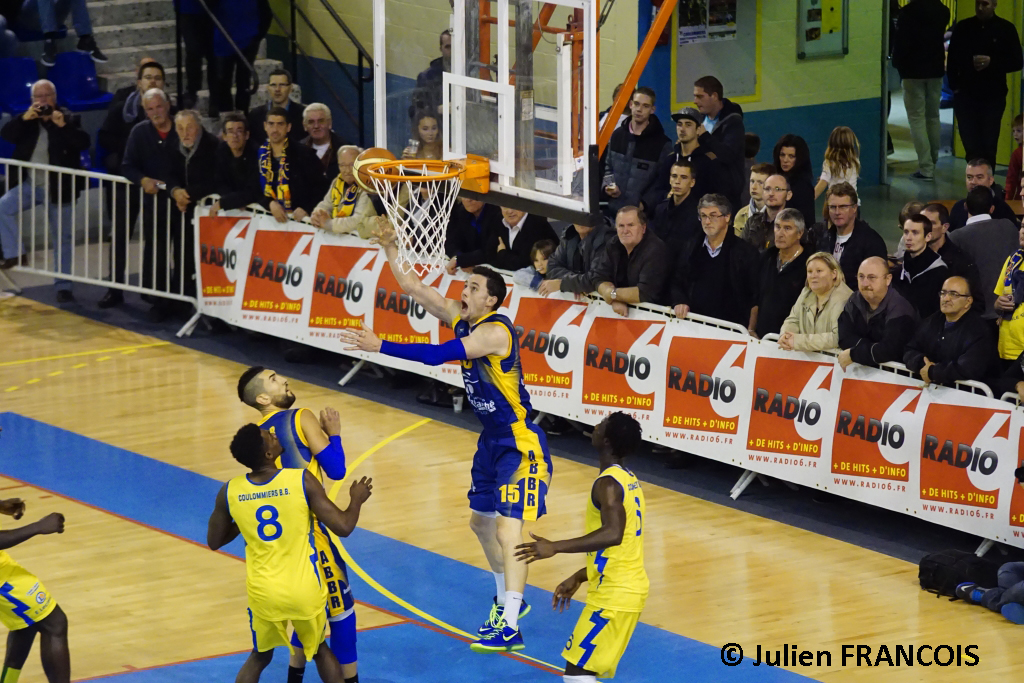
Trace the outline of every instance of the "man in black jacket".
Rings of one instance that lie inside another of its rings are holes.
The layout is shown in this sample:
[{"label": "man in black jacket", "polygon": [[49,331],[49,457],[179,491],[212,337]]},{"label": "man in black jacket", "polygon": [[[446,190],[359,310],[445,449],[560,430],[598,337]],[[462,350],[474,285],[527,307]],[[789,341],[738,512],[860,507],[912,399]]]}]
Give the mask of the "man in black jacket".
[{"label": "man in black jacket", "polygon": [[655,115],[655,92],[649,88],[641,87],[635,91],[631,103],[631,116],[614,131],[600,164],[602,199],[608,199],[608,213],[613,216],[623,206],[640,206],[642,199],[642,194],[655,178],[659,160],[670,153],[672,146],[659,120]]},{"label": "man in black jacket", "polygon": [[882,363],[902,361],[907,343],[912,337],[919,319],[912,305],[890,286],[892,279],[887,262],[884,258],[872,256],[865,260],[860,266],[857,279],[858,289],[849,299],[838,321],[839,347],[838,361],[844,370],[853,363],[876,367]]},{"label": "man in black jacket", "polygon": [[698,177],[693,163],[683,160],[678,160],[670,167],[670,194],[657,205],[652,223],[652,229],[669,248],[673,254],[677,253],[679,246],[690,238],[701,233],[701,226],[697,210],[700,197],[693,191]]},{"label": "man in black jacket", "polygon": [[628,304],[646,303],[665,304],[670,262],[664,243],[651,231],[647,230],[647,220],[642,210],[634,206],[620,208],[616,216],[616,235],[609,240],[604,253],[596,260],[591,278],[596,285],[596,291],[616,312],[624,317],[628,317]]},{"label": "man in black jacket", "polygon": [[723,171],[717,157],[706,148],[700,146],[699,135],[704,132],[702,114],[694,107],[687,107],[671,116],[676,123],[677,142],[668,152],[659,159],[657,170],[648,187],[643,193],[642,199],[644,211],[656,211],[656,207],[665,199],[670,190],[670,177],[672,165],[679,161],[686,161],[692,164],[695,181],[692,192],[698,199],[706,194],[723,194]]},{"label": "man in black jacket", "polygon": [[490,225],[483,250],[465,253],[455,258],[456,267],[465,268],[483,264],[506,270],[513,271],[532,265],[530,255],[533,245],[539,240],[551,240],[557,244],[559,238],[546,218],[502,206],[500,223]]},{"label": "man in black jacket", "polygon": [[269,96],[269,100],[266,104],[258,106],[250,110],[248,115],[250,135],[257,145],[264,143],[267,137],[264,125],[271,110],[275,108],[284,109],[287,122],[290,126],[287,136],[291,142],[299,143],[305,135],[303,127],[303,115],[305,104],[291,100],[290,96],[293,89],[291,74],[283,68],[277,68],[269,74],[267,87]]},{"label": "man in black jacket", "polygon": [[[72,202],[79,189],[74,176],[25,169],[20,178],[15,168],[9,167],[7,176],[9,189],[0,199],[0,249],[3,253],[0,267],[8,268],[18,264],[30,247],[35,248],[36,227],[45,220],[49,231],[49,243],[54,252],[54,270],[63,273],[71,273],[74,232]],[[8,121],[0,131],[0,138],[15,145],[12,159],[73,169],[81,169],[81,153],[90,147],[89,135],[81,129],[78,119],[67,110],[58,108],[55,85],[47,80],[38,80],[31,88],[32,103],[28,110]],[[57,278],[55,282],[58,303],[74,302],[70,281]],[[46,219],[30,210],[36,205],[45,205]],[[23,210],[28,220],[21,222]]]},{"label": "man in black jacket", "polygon": [[303,126],[307,136],[301,139],[301,143],[313,149],[317,154],[323,167],[325,176],[332,182],[339,174],[338,152],[344,143],[340,135],[334,132],[332,128],[332,118],[330,110],[327,106],[317,101],[306,106],[303,113]]},{"label": "man in black jacket", "polygon": [[602,220],[597,226],[569,225],[565,230],[555,252],[549,257],[546,278],[537,289],[538,293],[544,296],[557,291],[581,294],[589,293],[595,290],[596,285],[591,278],[592,269],[597,258],[602,254],[614,233],[609,224]]},{"label": "man in black jacket", "polygon": [[697,204],[702,230],[684,242],[679,250],[671,283],[670,302],[677,317],[683,318],[692,313],[727,321],[749,328],[751,308],[754,304],[758,267],[758,253],[752,246],[738,237],[730,228],[731,208],[726,197],[720,194],[703,196]]},{"label": "man in black jacket", "polygon": [[327,191],[329,184],[316,153],[309,147],[292,141],[289,137],[291,127],[286,109],[274,107],[266,116],[264,127],[267,138],[257,150],[260,178],[260,205],[269,211],[279,223],[286,223],[289,217],[298,222],[310,215]]},{"label": "man in black jacket", "polygon": [[704,76],[694,83],[694,100],[698,109],[705,117],[703,124],[706,131],[699,136],[699,144],[715,155],[723,170],[725,194],[732,206],[737,207],[741,205],[740,199],[746,179],[744,175],[745,149],[745,127],[741,107],[724,97],[724,91],[721,82],[713,76]]},{"label": "man in black jacket", "polygon": [[944,34],[950,18],[950,11],[941,0],[911,0],[899,13],[893,38],[892,61],[902,80],[909,125],[918,159],[918,168],[910,177],[922,179],[932,179],[939,151],[941,127],[939,109],[945,64]]},{"label": "man in black jacket", "polygon": [[749,321],[749,332],[760,339],[768,334],[778,334],[784,322],[804,287],[806,280],[806,263],[809,253],[803,248],[802,239],[806,227],[802,213],[798,209],[788,208],[782,210],[775,219],[774,236],[774,245],[763,253],[758,264],[754,304]]},{"label": "man in black jacket", "polygon": [[904,364],[913,372],[918,373],[923,382],[954,386],[956,381],[985,379],[997,356],[995,340],[991,326],[984,324],[979,314],[971,310],[972,298],[967,280],[956,275],[945,280],[940,291],[940,310],[923,320],[904,353]]},{"label": "man in black jacket", "polygon": [[853,283],[857,281],[858,268],[864,260],[872,256],[887,257],[887,247],[881,236],[865,221],[857,219],[858,207],[858,193],[848,182],[833,185],[826,194],[826,206],[829,213],[829,224],[817,223],[811,228],[817,242],[816,249],[832,254],[840,263],[846,282]]},{"label": "man in black jacket", "polygon": [[259,171],[256,148],[251,142],[245,116],[237,112],[233,112],[224,116],[221,140],[216,153],[217,183],[216,191],[221,197],[211,206],[210,215],[215,215],[221,210],[237,209],[259,201],[260,197]]},{"label": "man in black jacket", "polygon": [[458,259],[461,255],[469,263],[483,263],[484,251],[492,232],[502,223],[502,210],[497,206],[469,198],[460,198],[453,207],[446,233],[445,244],[445,252],[450,258],[447,268],[449,274],[454,275],[459,266]]},{"label": "man in black jacket", "polygon": [[[966,188],[968,194],[977,187],[987,187],[992,197],[992,209],[990,213],[992,218],[1004,218],[1016,224],[1017,220],[1015,213],[1005,201],[1003,188],[995,182],[992,165],[984,159],[973,159],[967,164],[965,180]],[[965,198],[957,202],[950,211],[950,230],[956,230],[965,226],[969,217]]]},{"label": "man in black jacket", "polygon": [[995,15],[997,0],[976,0],[976,16],[955,23],[950,40],[946,67],[950,87],[954,94],[954,111],[965,150],[965,159],[983,158],[994,165],[1007,93],[1007,74],[1021,70],[1024,65],[1020,38],[1013,23]]},{"label": "man in black jacket", "polygon": [[924,319],[939,310],[938,292],[949,275],[948,267],[938,254],[930,248],[932,224],[928,218],[919,214],[914,214],[904,222],[904,240],[906,247],[903,263],[894,276],[894,288],[913,305],[920,318]]},{"label": "man in black jacket", "polygon": [[947,234],[949,227],[949,211],[940,203],[935,202],[926,205],[920,213],[932,222],[932,237],[928,247],[937,253],[947,265],[950,276],[960,276],[967,280],[973,300],[972,309],[978,312],[983,318],[994,319],[995,315],[994,310],[986,311],[986,299],[978,268],[971,256],[952,241]]}]

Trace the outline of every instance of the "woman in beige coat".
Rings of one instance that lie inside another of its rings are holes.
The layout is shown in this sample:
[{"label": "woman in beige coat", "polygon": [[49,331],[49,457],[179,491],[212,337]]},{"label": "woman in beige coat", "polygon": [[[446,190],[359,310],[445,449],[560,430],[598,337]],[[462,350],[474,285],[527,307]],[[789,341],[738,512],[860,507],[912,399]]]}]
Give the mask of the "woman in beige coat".
[{"label": "woman in beige coat", "polygon": [[335,234],[344,234],[353,233],[364,239],[370,238],[376,225],[377,213],[370,196],[354,181],[353,164],[361,149],[355,146],[347,145],[341,147],[338,152],[339,175],[333,182],[325,197],[317,206],[310,217],[311,222],[316,227]]},{"label": "woman in beige coat", "polygon": [[845,283],[843,273],[836,259],[826,252],[817,252],[808,258],[806,265],[807,275],[806,285],[782,326],[779,341],[779,347],[786,350],[809,351],[820,351],[838,348],[838,320],[852,291]]}]

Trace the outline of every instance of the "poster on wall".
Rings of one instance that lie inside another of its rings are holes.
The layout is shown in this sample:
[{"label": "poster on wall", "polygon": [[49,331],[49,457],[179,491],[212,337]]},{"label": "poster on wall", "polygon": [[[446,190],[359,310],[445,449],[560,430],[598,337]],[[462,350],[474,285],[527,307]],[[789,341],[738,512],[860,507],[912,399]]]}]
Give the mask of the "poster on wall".
[{"label": "poster on wall", "polygon": [[678,46],[720,40],[735,40],[736,34],[737,0],[679,0]]}]

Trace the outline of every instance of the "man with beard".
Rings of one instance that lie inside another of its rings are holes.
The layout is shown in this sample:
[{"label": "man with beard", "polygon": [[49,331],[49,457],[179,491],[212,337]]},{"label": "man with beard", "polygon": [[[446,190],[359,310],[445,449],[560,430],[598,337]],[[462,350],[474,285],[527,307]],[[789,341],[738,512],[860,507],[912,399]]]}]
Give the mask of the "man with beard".
[{"label": "man with beard", "polygon": [[[262,366],[252,366],[243,373],[238,382],[238,399],[260,412],[262,418],[256,423],[276,436],[283,449],[280,459],[281,468],[309,469],[322,483],[325,474],[332,479],[341,480],[346,474],[345,458],[340,435],[340,417],[336,409],[324,408],[319,419],[307,408],[291,409],[297,397],[289,388],[287,379]],[[330,647],[341,664],[346,683],[354,683],[358,680],[356,658],[356,623],[353,598],[350,590],[345,563],[319,521],[314,528],[314,543],[319,555],[321,573],[328,585],[328,620],[331,625]],[[300,681],[305,664],[302,647],[293,636],[293,650],[289,665],[289,683]]]}]

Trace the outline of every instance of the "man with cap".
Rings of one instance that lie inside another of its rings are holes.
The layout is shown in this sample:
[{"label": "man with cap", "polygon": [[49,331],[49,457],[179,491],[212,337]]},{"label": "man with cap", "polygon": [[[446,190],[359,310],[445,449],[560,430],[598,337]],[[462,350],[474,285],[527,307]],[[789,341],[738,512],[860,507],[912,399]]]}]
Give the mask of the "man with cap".
[{"label": "man with cap", "polygon": [[644,205],[650,211],[667,198],[670,192],[670,179],[672,166],[679,160],[686,160],[692,165],[696,181],[691,193],[698,198],[708,194],[723,193],[721,165],[715,155],[699,144],[698,140],[699,134],[703,132],[702,125],[704,117],[696,108],[686,107],[671,116],[676,125],[677,141],[670,151],[659,159],[658,168],[651,183],[644,191],[642,198]]}]

